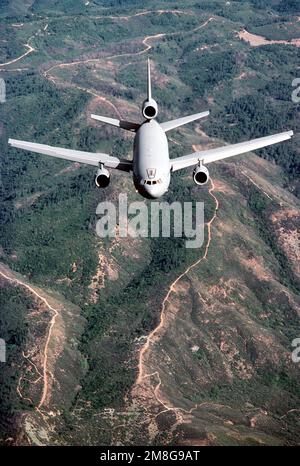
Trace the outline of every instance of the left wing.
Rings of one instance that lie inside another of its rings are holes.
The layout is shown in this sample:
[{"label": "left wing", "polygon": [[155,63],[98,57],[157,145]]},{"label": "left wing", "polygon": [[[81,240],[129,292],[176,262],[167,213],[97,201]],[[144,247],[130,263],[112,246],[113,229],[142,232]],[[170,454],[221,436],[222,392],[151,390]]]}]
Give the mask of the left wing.
[{"label": "left wing", "polygon": [[18,148],[62,159],[94,166],[98,166],[101,164],[108,168],[114,168],[119,170],[128,172],[132,170],[132,162],[107,155],[103,153],[95,153],[68,149],[24,141],[9,139],[8,142],[12,147]]},{"label": "left wing", "polygon": [[234,156],[243,154],[252,151],[288,140],[294,135],[293,131],[289,131],[287,132],[281,133],[236,144],[218,148],[212,149],[205,151],[195,152],[191,154],[173,159],[170,160],[170,166],[172,171],[176,171],[191,166],[196,165],[200,162],[206,164]]}]

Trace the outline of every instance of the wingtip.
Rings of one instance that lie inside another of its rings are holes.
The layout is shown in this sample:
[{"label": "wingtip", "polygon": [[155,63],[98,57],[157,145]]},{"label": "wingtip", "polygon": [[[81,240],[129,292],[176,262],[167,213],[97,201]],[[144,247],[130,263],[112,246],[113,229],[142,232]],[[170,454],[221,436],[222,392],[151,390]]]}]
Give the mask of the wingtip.
[{"label": "wingtip", "polygon": [[197,115],[201,116],[201,118],[204,118],[210,115],[210,111],[203,111],[205,112],[201,112]]},{"label": "wingtip", "polygon": [[294,131],[292,130],[290,130],[290,132],[289,130],[287,134],[291,137],[295,136],[294,135]]}]

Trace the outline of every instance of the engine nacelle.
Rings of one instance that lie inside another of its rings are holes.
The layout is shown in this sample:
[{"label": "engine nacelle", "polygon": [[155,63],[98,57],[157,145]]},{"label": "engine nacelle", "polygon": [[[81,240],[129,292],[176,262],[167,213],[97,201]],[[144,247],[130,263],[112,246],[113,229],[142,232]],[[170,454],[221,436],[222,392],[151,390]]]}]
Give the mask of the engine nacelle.
[{"label": "engine nacelle", "polygon": [[98,169],[95,179],[95,183],[98,188],[107,188],[110,182],[110,174],[108,170],[106,168],[102,167],[103,168]]},{"label": "engine nacelle", "polygon": [[194,170],[193,174],[194,182],[198,185],[204,185],[209,181],[209,177],[210,177],[208,169],[203,165],[198,165]]},{"label": "engine nacelle", "polygon": [[155,118],[157,116],[158,112],[158,107],[156,102],[154,99],[144,100],[142,111],[143,115],[147,120],[151,120]]}]

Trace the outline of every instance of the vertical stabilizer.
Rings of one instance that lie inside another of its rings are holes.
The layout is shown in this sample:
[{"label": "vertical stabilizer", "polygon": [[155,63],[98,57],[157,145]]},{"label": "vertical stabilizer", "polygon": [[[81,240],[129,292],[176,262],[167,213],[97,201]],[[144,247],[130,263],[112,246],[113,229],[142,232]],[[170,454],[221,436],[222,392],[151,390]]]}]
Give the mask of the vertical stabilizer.
[{"label": "vertical stabilizer", "polygon": [[147,98],[143,103],[142,111],[143,115],[148,121],[154,119],[157,115],[158,111],[158,107],[156,101],[152,98],[151,79],[151,63],[149,58],[148,61],[148,65],[147,72],[148,70],[147,87]]},{"label": "vertical stabilizer", "polygon": [[148,78],[147,95],[148,93],[147,98],[149,102],[152,98],[151,80],[151,63],[149,57],[148,60]]}]

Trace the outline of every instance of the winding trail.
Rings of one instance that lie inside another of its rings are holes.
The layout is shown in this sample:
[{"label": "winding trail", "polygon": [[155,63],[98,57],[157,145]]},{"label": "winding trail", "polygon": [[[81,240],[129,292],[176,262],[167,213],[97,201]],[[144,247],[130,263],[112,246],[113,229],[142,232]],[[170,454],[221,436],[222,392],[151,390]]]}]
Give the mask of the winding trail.
[{"label": "winding trail", "polygon": [[146,53],[153,47],[148,42],[154,39],[158,39],[163,37],[167,34],[157,34],[152,36],[147,36],[143,39],[142,43],[145,48],[141,51],[130,53],[118,54],[106,57],[96,58],[63,63],[54,65],[49,68],[43,72],[44,77],[56,85],[61,84],[85,92],[89,94],[110,106],[114,111],[119,118],[122,119],[122,115],[117,107],[112,101],[101,95],[94,89],[86,88],[74,83],[64,81],[60,81],[55,75],[51,74],[52,71],[56,69],[64,68],[91,63],[100,62],[106,60],[110,60],[122,57],[127,57],[138,56]]},{"label": "winding trail", "polygon": [[[148,335],[145,343],[139,352],[138,365],[138,374],[133,389],[138,390],[152,377],[157,377],[157,384],[152,389],[153,395],[157,403],[162,406],[163,410],[158,413],[156,417],[166,411],[173,411],[176,416],[176,422],[173,426],[172,431],[178,424],[183,422],[183,413],[191,414],[194,410],[198,409],[201,405],[196,405],[188,411],[183,408],[172,406],[168,401],[164,400],[161,392],[162,384],[160,373],[157,371],[149,374],[147,371],[147,357],[152,348],[152,346],[166,328],[167,306],[176,290],[177,285],[195,268],[203,261],[207,259],[212,239],[212,226],[217,217],[219,202],[214,193],[215,187],[212,179],[209,193],[215,203],[215,209],[212,218],[206,223],[207,231],[207,240],[203,255],[192,264],[172,282],[162,303],[159,323],[155,329]],[[41,377],[43,380],[43,388],[40,400],[36,408],[38,412],[44,405],[47,399],[49,388],[48,376],[53,377],[48,366],[49,347],[59,311],[52,306],[45,297],[35,290],[35,288],[14,277],[8,275],[0,270],[0,276],[25,288],[44,303],[53,314],[49,324],[46,341],[43,352],[43,369],[39,379],[31,383],[38,383]],[[57,77],[51,73],[56,69],[120,58],[139,56],[147,53],[153,48],[152,41],[163,39],[165,37],[175,36],[181,34],[189,34],[197,31],[207,26],[214,18],[212,17],[191,31],[179,31],[172,33],[163,33],[147,36],[142,40],[143,49],[137,52],[131,53],[118,54],[106,57],[83,60],[52,65],[48,70],[44,71],[44,76],[56,85],[61,83]],[[99,94],[93,89],[85,88],[76,84],[64,82],[62,83],[87,93],[111,106],[117,115],[121,118],[120,112],[113,102]],[[102,16],[105,18],[124,20],[153,13],[163,14],[167,12],[175,14],[187,13],[179,10],[157,10],[140,12],[130,16],[117,17],[107,16]],[[36,50],[30,43],[31,37],[25,46],[28,50],[19,57],[2,64],[0,64],[0,67],[8,66],[21,60]],[[246,30],[240,38],[244,40],[250,39]],[[244,173],[245,177],[258,188],[254,180]],[[18,387],[18,393],[22,396],[20,389],[21,378]],[[125,423],[114,428],[126,427]],[[22,71],[25,69],[18,69],[14,71]],[[97,19],[103,18],[99,16],[94,18]],[[300,46],[297,42],[294,45]],[[265,38],[258,37],[260,40]],[[282,44],[287,42],[280,41]],[[264,195],[269,196],[266,192]]]},{"label": "winding trail", "polygon": [[[172,36],[189,34],[197,31],[209,25],[209,23],[216,19],[213,17],[209,17],[206,21],[190,31],[178,31],[170,33],[161,33],[146,36],[142,41],[143,49],[136,52],[116,54],[99,58],[93,58],[57,64],[52,66],[43,72],[44,77],[56,85],[60,84],[68,86],[87,93],[107,104],[112,108],[121,120],[122,116],[116,105],[112,101],[101,95],[94,89],[90,88],[86,88],[76,84],[64,81],[60,81],[52,72],[56,69],[68,68],[69,67],[91,63],[95,63],[107,60],[113,60],[118,58],[135,57],[140,56],[149,52],[153,48],[152,41]],[[149,14],[149,12],[135,14],[134,16]],[[159,10],[159,12],[163,12],[163,10]],[[179,13],[175,9],[174,12]]]},{"label": "winding trail", "polygon": [[0,67],[6,66],[17,62],[25,57],[30,54],[37,50],[28,43],[24,44],[24,45],[28,50],[23,54],[17,58],[14,59],[9,61],[2,64],[0,64]]},{"label": "winding trail", "polygon": [[[134,387],[139,387],[151,376],[156,375],[158,382],[154,389],[153,393],[157,402],[167,411],[173,410],[176,414],[177,424],[183,421],[181,412],[186,411],[169,405],[160,397],[161,379],[159,373],[149,374],[146,373],[146,364],[145,359],[153,341],[164,327],[167,310],[166,307],[178,283],[194,268],[207,258],[208,253],[211,242],[211,226],[217,216],[217,212],[219,205],[218,200],[213,193],[214,189],[213,181],[211,179],[211,187],[208,191],[215,201],[215,212],[210,221],[206,224],[208,233],[208,238],[204,253],[197,261],[189,266],[171,285],[163,301],[162,306],[159,325],[148,335],[145,345],[142,348],[139,355],[138,374]],[[71,62],[56,64],[43,72],[44,77],[52,82],[56,85],[61,84],[66,85],[87,93],[111,106],[117,115],[121,118],[120,112],[113,102],[99,94],[96,90],[84,87],[68,82],[61,82],[52,72],[57,69],[90,63],[121,58],[140,56],[147,53],[153,48],[152,41],[160,40],[166,37],[181,35],[191,34],[205,27],[216,18],[211,17],[191,31],[178,31],[170,33],[160,33],[144,37],[142,41],[143,49],[138,52],[118,54],[106,57],[82,60]],[[44,303],[53,314],[50,322],[46,341],[43,353],[43,389],[41,397],[36,409],[41,414],[40,408],[44,405],[47,398],[49,385],[48,378],[51,374],[48,365],[49,346],[51,341],[52,334],[59,312],[39,293],[31,286],[16,278],[9,276],[0,270],[0,274],[6,279],[19,285],[24,287]],[[29,43],[25,44],[28,49],[26,53],[15,59],[0,66],[5,66],[20,60],[36,50]],[[152,11],[138,13],[132,16],[139,16],[152,13]],[[168,11],[176,14],[180,12],[177,10]],[[158,10],[155,12],[161,14],[166,11]],[[189,411],[193,411],[196,407]]]},{"label": "winding trail", "polygon": [[[101,15],[90,17],[94,20],[99,19],[104,19],[123,20],[127,21],[132,18],[144,16],[151,14],[158,14],[159,16],[163,14],[168,14],[166,13],[172,14],[191,15],[192,13],[187,11],[171,9],[169,10],[148,10],[136,13],[136,14],[124,16],[109,16]],[[10,60],[4,63],[0,64],[0,68],[10,65],[17,62],[21,60],[30,54],[36,51],[36,50],[29,42],[34,38],[35,34],[29,38],[26,44],[23,44],[28,50],[17,58]],[[49,25],[48,23],[44,26],[43,31],[46,32]],[[93,60],[85,60],[78,63],[85,63],[89,61],[95,61]],[[23,71],[22,67],[21,69],[8,70],[11,71]],[[73,61],[70,65],[79,64]],[[64,66],[68,66],[65,63]]]},{"label": "winding trail", "polygon": [[[145,48],[142,50],[137,52],[118,54],[97,58],[93,58],[62,63],[53,65],[42,74],[47,78],[55,84],[57,84],[55,80],[58,78],[51,76],[51,71],[61,68],[66,68],[91,63],[102,62],[100,61],[110,60],[122,57],[129,57],[138,56],[147,53],[153,46],[148,43],[151,40],[159,39],[166,36],[166,32],[150,36],[147,36],[141,41]],[[79,90],[84,90],[84,88],[78,87]],[[99,96],[93,91],[97,98]]]},{"label": "winding trail", "polygon": [[132,18],[143,16],[151,14],[156,14],[160,15],[168,13],[173,14],[182,14],[191,15],[192,13],[185,11],[172,9],[174,10],[148,10],[136,13],[132,15],[122,16],[113,16],[99,15],[92,18],[95,19],[107,19],[105,18],[116,20],[125,20],[127,21]]},{"label": "winding trail", "polygon": [[[167,312],[166,305],[170,302],[172,293],[176,291],[176,287],[180,281],[188,275],[190,271],[199,265],[203,261],[207,259],[212,238],[212,225],[216,218],[219,207],[219,202],[214,193],[215,187],[213,181],[210,179],[211,185],[209,192],[215,203],[215,209],[212,218],[206,223],[208,236],[205,248],[204,253],[196,262],[192,264],[172,282],[164,299],[162,305],[159,324],[148,336],[146,342],[140,351],[139,356],[138,369],[138,373],[136,381],[132,391],[134,398],[138,393],[139,387],[142,387],[146,380],[156,375],[158,381],[153,390],[153,394],[155,399],[164,409],[157,414],[156,417],[164,412],[173,411],[176,416],[176,421],[172,429],[174,432],[175,427],[183,422],[183,413],[190,414],[201,406],[199,404],[189,410],[171,405],[162,399],[160,392],[162,383],[160,375],[158,371],[151,373],[147,373],[147,353],[151,351],[151,345],[155,343],[155,338],[158,338],[161,331],[165,329]],[[205,401],[203,405],[208,404]],[[195,151],[197,149],[193,147]]]},{"label": "winding trail", "polygon": [[[13,64],[19,61],[27,56],[32,53],[36,51],[36,50],[31,44],[30,46],[30,42],[40,30],[38,30],[38,32],[30,37],[25,45],[24,43],[24,45],[28,50],[20,56],[7,62],[0,64],[0,68],[6,66]],[[9,70],[12,71],[23,71],[23,69],[15,69],[13,70]]]},{"label": "winding trail", "polygon": [[[46,305],[49,310],[53,313],[48,330],[47,337],[43,353],[43,388],[41,398],[36,408],[37,411],[43,406],[47,398],[48,392],[48,373],[51,373],[48,369],[48,353],[49,345],[51,340],[53,328],[56,322],[56,319],[60,312],[51,305],[46,298],[37,292],[35,288],[29,285],[21,280],[14,277],[8,275],[1,270],[0,271],[0,275],[4,278],[9,281],[25,288],[32,294]],[[18,392],[20,395],[20,385],[18,385]]]}]

